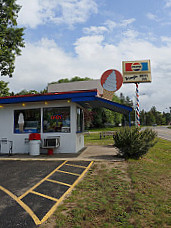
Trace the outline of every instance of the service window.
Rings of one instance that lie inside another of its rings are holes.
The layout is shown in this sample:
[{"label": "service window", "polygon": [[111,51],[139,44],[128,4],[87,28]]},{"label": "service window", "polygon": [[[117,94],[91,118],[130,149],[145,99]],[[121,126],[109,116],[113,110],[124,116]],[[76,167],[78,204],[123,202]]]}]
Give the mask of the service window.
[{"label": "service window", "polygon": [[14,110],[14,133],[40,133],[41,123],[41,113],[40,109],[23,109],[21,110]]},{"label": "service window", "polygon": [[81,108],[77,107],[77,132],[83,132],[84,130],[84,117],[83,110]]},{"label": "service window", "polygon": [[70,132],[70,107],[53,107],[49,108],[44,108],[43,111],[43,131],[44,133],[49,132],[61,132],[66,133]]}]

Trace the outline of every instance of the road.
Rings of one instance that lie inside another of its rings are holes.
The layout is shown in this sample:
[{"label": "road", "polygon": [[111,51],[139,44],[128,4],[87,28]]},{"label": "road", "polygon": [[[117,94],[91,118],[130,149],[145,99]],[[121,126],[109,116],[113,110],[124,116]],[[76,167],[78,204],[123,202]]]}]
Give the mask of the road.
[{"label": "road", "polygon": [[158,137],[171,141],[171,129],[168,129],[167,126],[158,126],[154,127],[150,127],[158,133]]}]

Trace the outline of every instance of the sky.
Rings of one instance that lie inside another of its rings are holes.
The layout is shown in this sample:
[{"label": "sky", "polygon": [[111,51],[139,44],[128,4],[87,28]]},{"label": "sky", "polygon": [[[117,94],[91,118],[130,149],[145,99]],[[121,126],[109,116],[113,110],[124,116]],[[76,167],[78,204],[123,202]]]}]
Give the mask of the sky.
[{"label": "sky", "polygon": [[[18,15],[18,27],[25,27],[25,47],[22,51],[22,55],[16,58],[15,67],[13,78],[1,77],[1,80],[8,81],[9,85],[10,91],[18,92],[24,89],[29,90],[33,89],[39,91],[45,88],[48,83],[64,78],[71,78],[75,76],[84,77],[88,77],[94,79],[100,79],[103,72],[109,69],[115,69],[122,72],[122,61],[134,61],[150,59],[151,65],[152,83],[143,83],[139,84],[140,99],[140,110],[145,109],[147,112],[152,106],[156,106],[157,110],[167,112],[171,106],[171,0],[93,0],[16,0],[22,7]],[[135,102],[135,84],[124,84],[116,93],[118,95],[122,92],[125,96],[129,96]]]}]

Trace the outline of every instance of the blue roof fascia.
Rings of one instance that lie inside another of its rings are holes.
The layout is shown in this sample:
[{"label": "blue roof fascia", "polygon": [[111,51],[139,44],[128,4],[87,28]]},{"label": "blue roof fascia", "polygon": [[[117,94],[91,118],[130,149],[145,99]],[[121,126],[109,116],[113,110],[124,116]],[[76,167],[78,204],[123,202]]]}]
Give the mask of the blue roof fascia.
[{"label": "blue roof fascia", "polygon": [[111,105],[113,105],[117,107],[125,109],[130,112],[134,109],[128,106],[117,103],[112,101],[97,97],[96,96],[96,100],[97,100],[107,103]]},{"label": "blue roof fascia", "polygon": [[111,101],[98,97],[94,96],[90,97],[82,97],[72,98],[72,102],[80,103],[81,105],[81,102],[96,101],[96,100],[99,101],[103,102],[108,104],[119,108],[124,109],[130,112],[133,110],[131,107],[124,105]]},{"label": "blue roof fascia", "polygon": [[80,97],[72,98],[71,101],[74,102],[79,102],[92,101],[96,100],[96,97],[95,96],[92,96],[88,97]]},{"label": "blue roof fascia", "polygon": [[77,92],[72,93],[58,94],[42,95],[38,96],[30,96],[16,97],[2,98],[0,100],[0,104],[9,104],[14,103],[31,102],[47,101],[54,100],[62,100],[69,99],[82,97],[90,97],[98,95],[96,91],[92,91],[90,92],[81,92],[75,93]]}]

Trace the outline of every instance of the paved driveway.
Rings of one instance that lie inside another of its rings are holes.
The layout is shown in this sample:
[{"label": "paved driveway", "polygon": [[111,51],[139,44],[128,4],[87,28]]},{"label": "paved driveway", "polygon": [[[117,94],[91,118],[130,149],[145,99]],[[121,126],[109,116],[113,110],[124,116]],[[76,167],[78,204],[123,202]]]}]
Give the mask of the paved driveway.
[{"label": "paved driveway", "polygon": [[157,126],[159,127],[154,127],[154,130],[156,130],[158,134],[158,136],[164,139],[171,141],[171,129],[169,129],[165,126]]},{"label": "paved driveway", "polygon": [[88,161],[57,161],[53,162],[49,161],[0,161],[0,197],[1,201],[0,206],[0,227],[3,228],[28,227],[26,228],[32,227],[33,228],[47,220],[50,215],[54,212],[57,206],[63,199],[72,189],[77,183],[84,175],[91,166],[92,162]]},{"label": "paved driveway", "polygon": [[[148,127],[146,128],[151,128],[157,132],[158,133],[158,137],[163,138],[163,139],[171,141],[171,130],[170,128],[169,130],[167,126],[158,126],[154,127]],[[146,127],[143,127],[144,130]]]}]

